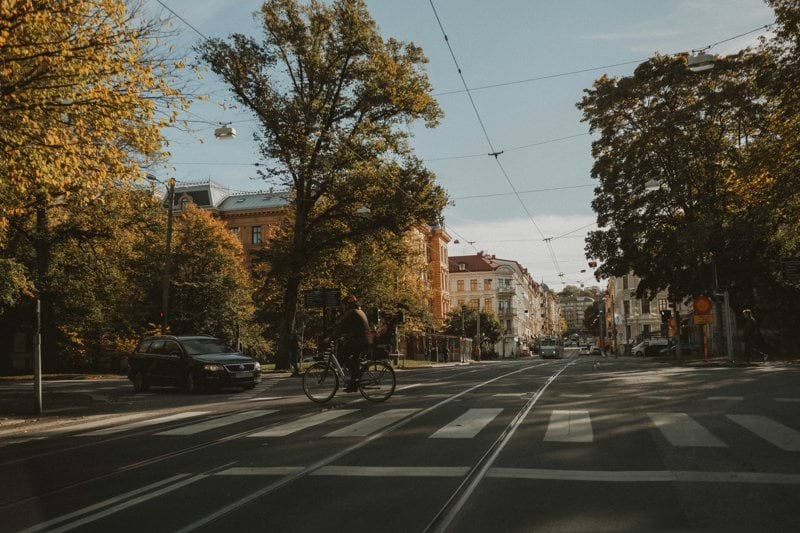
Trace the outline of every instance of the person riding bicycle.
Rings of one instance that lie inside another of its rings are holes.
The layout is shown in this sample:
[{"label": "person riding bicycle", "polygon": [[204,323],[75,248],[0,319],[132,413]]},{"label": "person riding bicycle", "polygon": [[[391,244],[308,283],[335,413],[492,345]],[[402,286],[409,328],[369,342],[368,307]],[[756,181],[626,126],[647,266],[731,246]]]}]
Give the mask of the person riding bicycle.
[{"label": "person riding bicycle", "polygon": [[351,381],[347,385],[345,392],[357,392],[361,374],[359,355],[369,350],[370,342],[370,329],[368,320],[365,313],[361,309],[357,297],[353,295],[348,295],[341,301],[347,310],[340,318],[329,335],[323,340],[323,344],[328,344],[331,340],[341,337],[341,341],[337,352],[340,362],[350,370]]}]

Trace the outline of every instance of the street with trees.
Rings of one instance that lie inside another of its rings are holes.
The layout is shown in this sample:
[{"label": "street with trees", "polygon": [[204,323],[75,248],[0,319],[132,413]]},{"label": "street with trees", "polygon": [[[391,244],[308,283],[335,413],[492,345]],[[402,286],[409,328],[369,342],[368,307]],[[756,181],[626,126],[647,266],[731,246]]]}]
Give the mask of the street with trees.
[{"label": "street with trees", "polygon": [[336,0],[327,4],[320,1],[272,0],[264,3],[258,16],[265,32],[261,41],[236,33],[227,40],[209,39],[199,45],[199,54],[228,85],[235,99],[258,120],[260,129],[256,136],[264,162],[263,178],[291,190],[290,212],[286,225],[271,238],[266,275],[280,287],[280,295],[268,294],[281,309],[278,323],[277,368],[287,368],[291,335],[295,332],[300,291],[310,287],[320,265],[330,264],[350,246],[357,247],[388,232],[397,237],[420,224],[436,221],[445,205],[447,196],[409,146],[407,124],[420,119],[432,128],[443,114],[431,94],[431,87],[423,67],[427,59],[416,45],[382,37],[363,0]]},{"label": "street with trees", "polygon": [[711,71],[700,73],[687,69],[687,53],[670,56],[656,55],[638,66],[632,75],[620,78],[600,77],[577,105],[594,135],[592,176],[599,181],[592,204],[600,227],[587,236],[586,256],[602,260],[597,277],[620,276],[633,272],[642,279],[636,290],[639,297],[669,288],[672,300],[713,293],[716,286],[730,291],[734,307],[769,306],[773,325],[785,325],[798,317],[798,289],[781,276],[781,258],[800,256],[799,182],[797,80],[798,9],[796,2],[770,1],[777,13],[777,37],[759,46],[716,59]]},{"label": "street with trees", "polygon": [[[446,316],[443,328],[445,334],[459,336],[465,336],[468,338],[474,338],[477,333],[478,310],[474,307],[463,305],[452,309]],[[480,323],[481,345],[482,349],[494,350],[494,345],[502,338],[502,327],[498,319],[492,312],[480,309]]]}]

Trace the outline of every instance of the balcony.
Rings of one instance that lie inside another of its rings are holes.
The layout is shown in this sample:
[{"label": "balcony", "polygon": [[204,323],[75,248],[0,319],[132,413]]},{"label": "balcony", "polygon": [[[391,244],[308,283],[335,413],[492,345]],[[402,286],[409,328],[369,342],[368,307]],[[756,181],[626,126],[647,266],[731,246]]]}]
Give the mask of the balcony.
[{"label": "balcony", "polygon": [[515,293],[515,289],[513,286],[509,286],[499,285],[497,288],[497,292],[500,294],[513,294]]},{"label": "balcony", "polygon": [[498,316],[504,317],[507,316],[516,316],[517,312],[517,308],[513,307],[508,307],[500,309],[500,307],[497,312]]}]

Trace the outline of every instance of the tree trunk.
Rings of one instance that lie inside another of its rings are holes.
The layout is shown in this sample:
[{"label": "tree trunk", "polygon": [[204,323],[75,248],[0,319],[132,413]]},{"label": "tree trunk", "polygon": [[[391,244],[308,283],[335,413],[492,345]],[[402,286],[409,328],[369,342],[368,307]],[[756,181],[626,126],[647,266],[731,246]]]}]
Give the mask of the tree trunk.
[{"label": "tree trunk", "polygon": [[290,366],[290,349],[291,337],[295,330],[299,289],[302,278],[302,267],[305,244],[305,228],[307,217],[307,212],[305,206],[301,209],[302,204],[298,201],[294,226],[291,263],[287,280],[283,303],[284,307],[279,329],[279,335],[276,359],[276,370],[288,370]]}]

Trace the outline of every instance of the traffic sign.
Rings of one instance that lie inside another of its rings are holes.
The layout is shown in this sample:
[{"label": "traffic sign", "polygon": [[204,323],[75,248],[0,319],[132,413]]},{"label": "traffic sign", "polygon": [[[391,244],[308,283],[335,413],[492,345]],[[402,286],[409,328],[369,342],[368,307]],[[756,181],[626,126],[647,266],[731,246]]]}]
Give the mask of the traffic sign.
[{"label": "traffic sign", "polygon": [[708,324],[714,324],[714,319],[712,314],[694,314],[693,320],[695,325]]},{"label": "traffic sign", "polygon": [[712,301],[708,297],[700,295],[694,298],[693,305],[693,309],[696,315],[710,315],[713,307]]},{"label": "traffic sign", "polygon": [[321,307],[326,308],[330,308],[339,306],[341,299],[341,293],[339,289],[329,288],[316,288],[304,291],[304,306],[308,308],[317,308]]},{"label": "traffic sign", "polygon": [[792,283],[800,283],[800,258],[785,258],[781,260],[783,277],[788,281]]}]

